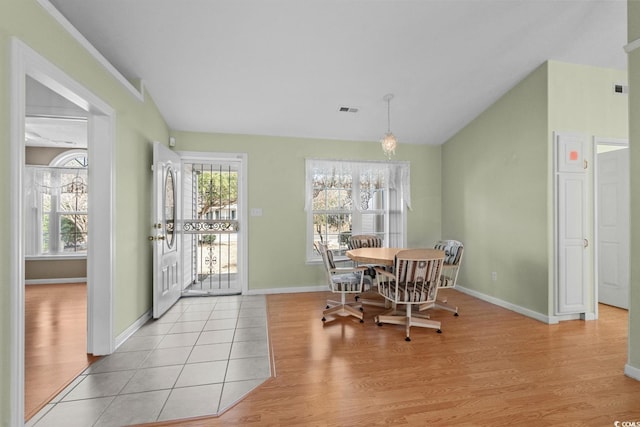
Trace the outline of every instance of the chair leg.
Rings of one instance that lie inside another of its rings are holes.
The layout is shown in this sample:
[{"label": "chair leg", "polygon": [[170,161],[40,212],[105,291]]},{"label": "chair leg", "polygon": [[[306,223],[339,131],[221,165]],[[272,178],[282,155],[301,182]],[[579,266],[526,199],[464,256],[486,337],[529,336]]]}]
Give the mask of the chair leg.
[{"label": "chair leg", "polygon": [[407,305],[406,320],[406,336],[405,341],[411,341],[410,335],[411,319],[411,304]]},{"label": "chair leg", "polygon": [[454,316],[459,316],[458,310],[458,306],[451,306],[447,305],[447,300],[436,300],[435,307],[437,307],[444,310],[449,311],[454,313]]},{"label": "chair leg", "polygon": [[436,329],[436,333],[442,333],[441,328],[441,322],[429,319],[428,316],[418,313],[412,313],[411,309],[411,305],[407,305],[406,310],[399,310],[395,308],[386,311],[378,315],[374,318],[375,322],[380,326],[385,323],[389,324],[404,325],[406,334],[405,341],[411,341],[410,332],[411,326],[422,327],[433,329]]},{"label": "chair leg", "polygon": [[341,292],[341,298],[340,302],[332,300],[327,300],[327,304],[326,308],[323,312],[323,316],[322,321],[324,322],[327,320],[326,317],[331,315],[348,316],[352,316],[358,318],[362,324],[364,321],[363,319],[364,315],[362,309],[362,304],[358,303],[346,303],[346,294]]},{"label": "chair leg", "polygon": [[446,300],[436,300],[435,302],[424,304],[419,306],[419,311],[423,311],[435,308],[439,308],[454,313],[454,316],[459,316],[458,311],[458,307],[456,306],[448,306]]}]

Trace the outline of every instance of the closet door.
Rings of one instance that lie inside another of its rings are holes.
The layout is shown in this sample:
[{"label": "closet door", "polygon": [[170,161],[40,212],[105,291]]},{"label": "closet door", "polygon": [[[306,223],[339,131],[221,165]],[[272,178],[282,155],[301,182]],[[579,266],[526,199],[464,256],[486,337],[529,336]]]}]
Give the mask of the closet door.
[{"label": "closet door", "polygon": [[586,138],[578,135],[557,134],[555,139],[556,151],[555,193],[556,197],[556,283],[556,315],[583,313],[588,312],[589,292],[588,257],[590,243],[588,239],[588,177],[586,171],[587,163],[585,159]]}]

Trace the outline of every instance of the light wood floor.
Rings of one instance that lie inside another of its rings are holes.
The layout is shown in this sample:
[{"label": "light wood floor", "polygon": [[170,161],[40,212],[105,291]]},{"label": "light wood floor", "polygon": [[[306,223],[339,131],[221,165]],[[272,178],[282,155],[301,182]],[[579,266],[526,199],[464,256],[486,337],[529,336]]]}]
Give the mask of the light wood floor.
[{"label": "light wood floor", "polygon": [[392,325],[377,326],[371,318],[381,309],[365,307],[365,323],[345,318],[323,325],[320,319],[327,293],[283,294],[268,296],[269,330],[276,375],[218,418],[152,424],[156,426],[227,426],[231,425],[306,426],[388,425],[445,426],[460,425],[611,426],[616,421],[640,421],[640,383],[623,375],[627,354],[627,311],[601,305],[599,321],[570,321],[555,325],[547,325],[452,290],[441,292],[461,308],[459,318],[443,311],[435,312],[433,318],[442,320],[442,335],[428,329],[412,328],[412,342],[404,342],[404,327]]},{"label": "light wood floor", "polygon": [[86,284],[52,284],[50,285],[30,285],[25,288],[25,419],[29,419],[37,412],[97,358],[86,353]]}]

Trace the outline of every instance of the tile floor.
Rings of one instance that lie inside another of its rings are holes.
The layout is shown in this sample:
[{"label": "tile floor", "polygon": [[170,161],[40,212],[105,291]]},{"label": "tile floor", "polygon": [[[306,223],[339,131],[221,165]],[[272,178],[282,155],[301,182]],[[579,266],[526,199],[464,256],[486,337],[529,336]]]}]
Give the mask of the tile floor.
[{"label": "tile floor", "polygon": [[101,359],[90,367],[28,422],[26,426],[49,427],[124,426],[141,423],[220,414],[271,376],[271,367],[267,331],[266,296],[182,297],[161,319],[149,321],[112,354]]}]

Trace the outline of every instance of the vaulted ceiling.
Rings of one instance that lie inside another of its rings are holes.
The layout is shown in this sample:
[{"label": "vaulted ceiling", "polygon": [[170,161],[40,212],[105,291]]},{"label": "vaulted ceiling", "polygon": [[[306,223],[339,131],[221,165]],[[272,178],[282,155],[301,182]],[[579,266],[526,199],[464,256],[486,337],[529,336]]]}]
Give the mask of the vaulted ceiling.
[{"label": "vaulted ceiling", "polygon": [[[387,106],[383,96],[391,92],[391,129],[402,143],[442,144],[547,59],[617,69],[626,69],[626,0],[93,0],[49,0],[127,79],[143,79],[148,94],[152,97],[171,128],[175,130],[378,141],[387,130]],[[340,112],[340,107],[350,107],[358,112]]]}]

